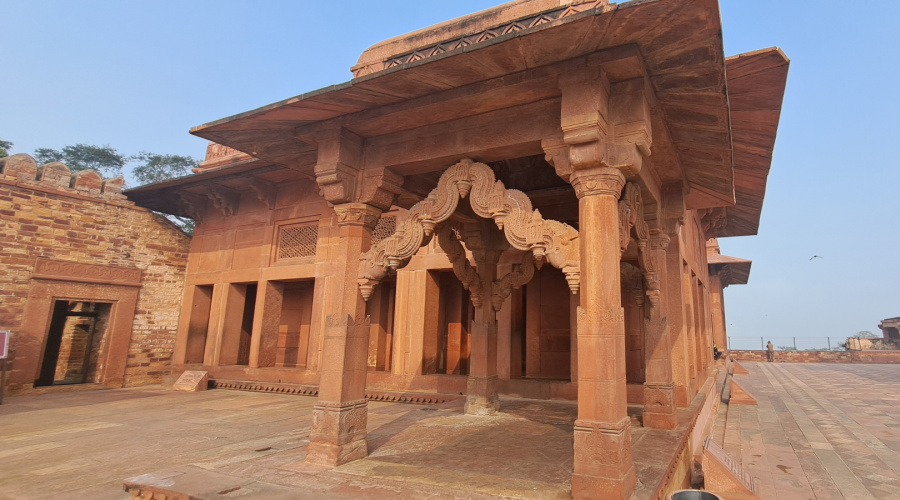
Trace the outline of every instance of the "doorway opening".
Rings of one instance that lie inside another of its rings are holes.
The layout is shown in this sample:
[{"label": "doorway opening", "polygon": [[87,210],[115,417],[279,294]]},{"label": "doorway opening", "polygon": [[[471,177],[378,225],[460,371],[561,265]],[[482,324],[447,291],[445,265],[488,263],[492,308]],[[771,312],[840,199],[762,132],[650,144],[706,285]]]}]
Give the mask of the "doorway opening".
[{"label": "doorway opening", "polygon": [[44,353],[39,376],[34,385],[41,386],[99,383],[102,366],[103,352],[106,346],[107,330],[112,304],[108,303],[81,301],[55,300],[51,322],[46,338]]}]

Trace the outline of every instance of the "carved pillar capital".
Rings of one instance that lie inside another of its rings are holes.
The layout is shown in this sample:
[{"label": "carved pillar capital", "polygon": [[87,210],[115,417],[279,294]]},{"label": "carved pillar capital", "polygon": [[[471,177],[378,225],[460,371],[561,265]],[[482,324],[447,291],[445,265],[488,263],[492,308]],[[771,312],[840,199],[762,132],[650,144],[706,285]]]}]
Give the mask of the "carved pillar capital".
[{"label": "carved pillar capital", "polygon": [[337,217],[338,226],[358,226],[367,228],[370,231],[374,229],[382,212],[380,208],[362,203],[344,203],[346,204],[335,205],[334,210]]},{"label": "carved pillar capital", "polygon": [[650,240],[651,250],[655,251],[660,250],[664,251],[668,249],[671,239],[667,234],[661,233],[655,233],[651,235]]},{"label": "carved pillar capital", "polygon": [[617,200],[619,198],[625,185],[625,176],[617,169],[609,167],[601,167],[585,170],[577,170],[572,173],[571,182],[575,190],[577,198],[581,199],[585,197],[604,195],[614,196]]}]

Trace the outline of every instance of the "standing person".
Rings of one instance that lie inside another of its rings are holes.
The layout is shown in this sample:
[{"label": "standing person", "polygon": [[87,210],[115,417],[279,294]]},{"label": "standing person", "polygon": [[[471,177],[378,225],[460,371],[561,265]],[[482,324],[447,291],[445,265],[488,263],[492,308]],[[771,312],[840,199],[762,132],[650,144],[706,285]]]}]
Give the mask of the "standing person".
[{"label": "standing person", "polygon": [[767,346],[767,361],[770,362],[774,362],[774,346],[771,341],[768,341]]}]

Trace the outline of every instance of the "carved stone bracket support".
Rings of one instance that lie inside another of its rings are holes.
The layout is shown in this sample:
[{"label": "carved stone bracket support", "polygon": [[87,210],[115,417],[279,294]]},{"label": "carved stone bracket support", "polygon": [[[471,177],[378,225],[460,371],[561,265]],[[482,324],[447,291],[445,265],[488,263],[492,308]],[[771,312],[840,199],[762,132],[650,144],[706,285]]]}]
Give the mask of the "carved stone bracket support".
[{"label": "carved stone bracket support", "polygon": [[198,222],[202,221],[206,209],[207,199],[203,197],[182,191],[178,193],[179,197],[183,203],[186,214],[192,219]]},{"label": "carved stone bracket support", "polygon": [[211,185],[207,187],[207,196],[212,203],[214,207],[227,217],[234,215],[238,207],[240,199],[240,193],[220,185]]},{"label": "carved stone bracket support", "polygon": [[639,186],[632,182],[628,182],[625,186],[622,196],[619,201],[619,226],[620,250],[623,254],[628,246],[632,238],[639,242],[646,242],[649,238],[649,228],[644,219],[643,203]]},{"label": "carved stone bracket support", "polygon": [[256,195],[258,200],[264,203],[270,211],[275,208],[275,204],[277,191],[275,186],[273,183],[257,178],[251,178],[248,185]]},{"label": "carved stone bracket support", "polygon": [[404,219],[399,221],[395,233],[371,248],[361,259],[359,275],[360,291],[367,300],[375,285],[389,273],[403,266],[429,240],[435,228],[453,214],[461,199],[468,199],[474,213],[484,219],[491,219],[502,232],[511,247],[530,253],[539,267],[545,261],[565,272],[573,294],[579,290],[579,255],[578,233],[574,228],[558,221],[544,220],[539,211],[533,209],[530,200],[523,192],[505,188],[502,182],[496,180],[493,172],[487,165],[464,159],[446,170],[428,197],[411,207]]},{"label": "carved stone bracket support", "polygon": [[491,300],[493,309],[498,312],[502,309],[502,305],[509,296],[513,289],[518,289],[523,285],[531,281],[535,272],[535,268],[528,254],[523,254],[523,261],[513,265],[512,271],[493,283]]},{"label": "carved stone bracket support", "polygon": [[701,222],[703,231],[706,239],[724,236],[723,231],[727,223],[726,211],[724,207],[717,207],[715,208],[704,209],[701,213]]},{"label": "carved stone bracket support", "polygon": [[[460,242],[457,229],[447,225],[441,227],[437,233],[439,244],[446,254],[453,266],[454,273],[460,281],[465,289],[469,290],[472,303],[476,308],[482,306],[483,298],[482,281],[475,268],[471,266],[466,256],[465,250]],[[364,286],[361,282],[360,287],[365,298]]]}]

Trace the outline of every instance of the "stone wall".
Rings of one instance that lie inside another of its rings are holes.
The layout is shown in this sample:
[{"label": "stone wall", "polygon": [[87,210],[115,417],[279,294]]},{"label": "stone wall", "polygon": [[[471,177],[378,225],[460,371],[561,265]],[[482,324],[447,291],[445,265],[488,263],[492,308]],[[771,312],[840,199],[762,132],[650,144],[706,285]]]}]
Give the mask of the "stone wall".
[{"label": "stone wall", "polygon": [[[166,218],[135,205],[122,194],[123,178],[104,179],[92,170],[71,173],[64,164],[55,162],[40,166],[29,155],[19,154],[0,160],[0,264],[0,328],[13,331],[11,350],[15,350],[37,259],[139,269],[143,272],[127,357],[124,385],[156,383],[169,371],[175,339],[190,238]],[[29,388],[35,374],[15,372],[9,386],[12,391]]]},{"label": "stone wall", "polygon": [[[774,356],[776,362],[809,363],[827,362],[840,363],[873,363],[900,364],[900,351],[890,351],[876,350],[874,351],[775,351]],[[760,350],[728,350],[728,356],[737,360],[757,361],[766,362],[766,351]]]}]

